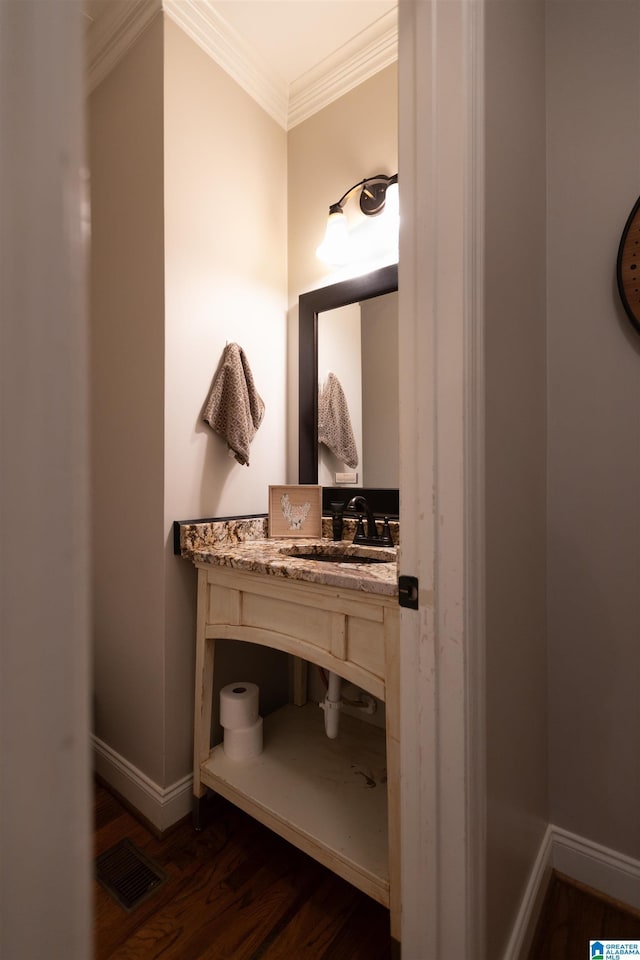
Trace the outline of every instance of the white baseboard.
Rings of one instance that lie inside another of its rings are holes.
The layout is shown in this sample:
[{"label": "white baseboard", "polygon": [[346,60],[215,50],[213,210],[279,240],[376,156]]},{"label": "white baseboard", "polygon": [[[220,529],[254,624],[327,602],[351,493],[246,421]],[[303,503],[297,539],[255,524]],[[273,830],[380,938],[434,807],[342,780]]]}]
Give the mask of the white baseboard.
[{"label": "white baseboard", "polygon": [[550,824],[546,831],[528,881],[506,950],[502,960],[523,960],[527,955],[537,919],[547,887],[550,873],[553,869],[610,897],[640,910],[640,862],[625,855]]},{"label": "white baseboard", "polygon": [[640,910],[640,861],[639,861],[558,827],[553,827],[553,868],[611,897]]},{"label": "white baseboard", "polygon": [[192,776],[188,775],[167,788],[162,788],[97,737],[92,736],[94,771],[157,829],[163,831],[189,814],[192,808]]},{"label": "white baseboard", "polygon": [[546,830],[528,880],[524,895],[522,899],[506,950],[503,956],[503,960],[521,960],[527,954],[547,887],[553,864],[553,828],[550,824]]}]

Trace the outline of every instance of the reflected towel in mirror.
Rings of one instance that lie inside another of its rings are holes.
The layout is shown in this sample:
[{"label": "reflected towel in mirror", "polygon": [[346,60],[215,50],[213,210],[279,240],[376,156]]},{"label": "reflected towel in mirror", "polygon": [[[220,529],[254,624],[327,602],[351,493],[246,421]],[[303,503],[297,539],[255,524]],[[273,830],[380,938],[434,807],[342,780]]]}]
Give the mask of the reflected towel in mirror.
[{"label": "reflected towel in mirror", "polygon": [[215,377],[203,414],[203,418],[213,430],[224,438],[238,463],[249,466],[249,447],[263,419],[265,406],[255,387],[253,376],[244,352],[238,344],[232,343],[226,346],[221,367]]},{"label": "reflected towel in mirror", "polygon": [[335,374],[329,373],[325,382],[319,393],[318,412],[318,441],[326,446],[343,462],[349,467],[354,468],[358,465],[358,453],[346,397],[340,382]]}]

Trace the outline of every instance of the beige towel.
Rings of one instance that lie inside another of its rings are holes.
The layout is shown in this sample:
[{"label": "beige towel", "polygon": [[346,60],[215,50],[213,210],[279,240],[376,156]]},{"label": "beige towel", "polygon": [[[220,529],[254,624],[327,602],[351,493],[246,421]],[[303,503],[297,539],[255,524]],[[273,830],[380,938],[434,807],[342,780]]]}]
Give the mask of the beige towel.
[{"label": "beige towel", "polygon": [[318,442],[325,444],[337,457],[349,467],[354,468],[358,465],[358,453],[345,394],[337,376],[331,372],[319,394],[318,413]]},{"label": "beige towel", "polygon": [[222,436],[240,464],[249,466],[249,447],[253,438],[263,419],[265,408],[264,402],[257,392],[249,365],[243,350],[235,342],[226,346],[222,364],[216,376],[204,410],[203,418],[213,430]]}]

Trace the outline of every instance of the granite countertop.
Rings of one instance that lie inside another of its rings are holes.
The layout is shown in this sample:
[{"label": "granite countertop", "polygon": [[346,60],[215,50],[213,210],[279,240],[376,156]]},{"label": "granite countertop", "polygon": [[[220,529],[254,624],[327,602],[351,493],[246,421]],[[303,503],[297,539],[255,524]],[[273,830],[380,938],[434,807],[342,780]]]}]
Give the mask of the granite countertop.
[{"label": "granite countertop", "polygon": [[[196,563],[210,564],[294,580],[344,588],[385,596],[397,596],[397,561],[385,559],[393,552],[390,548],[372,547],[357,547],[358,552],[372,557],[383,556],[386,562],[370,563],[319,561],[299,559],[291,554],[298,552],[332,551],[351,552],[353,548],[352,540],[334,541],[324,534],[322,540],[295,538],[279,539],[267,537],[266,519],[262,518],[243,518],[184,524],[180,524],[180,555]],[[330,519],[327,528],[323,519],[323,534],[330,529]]]}]

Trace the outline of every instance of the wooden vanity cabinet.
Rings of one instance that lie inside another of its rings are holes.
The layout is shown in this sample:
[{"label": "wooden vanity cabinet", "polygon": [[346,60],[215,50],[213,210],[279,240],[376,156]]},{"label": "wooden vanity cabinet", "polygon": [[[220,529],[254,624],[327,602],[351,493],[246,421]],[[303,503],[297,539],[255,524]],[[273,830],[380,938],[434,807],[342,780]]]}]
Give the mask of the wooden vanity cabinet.
[{"label": "wooden vanity cabinet", "polygon": [[[399,856],[399,731],[398,727],[399,611],[397,598],[196,562],[198,578],[194,752],[194,795],[200,799],[208,786],[390,909],[392,938],[400,939]],[[338,737],[331,741],[324,732],[324,713],[314,704],[297,705],[304,697],[264,718],[264,749],[260,756],[243,764],[227,759],[221,744],[210,747],[216,639],[232,639],[271,646],[329,670],[385,701],[386,730],[341,712]]]}]

